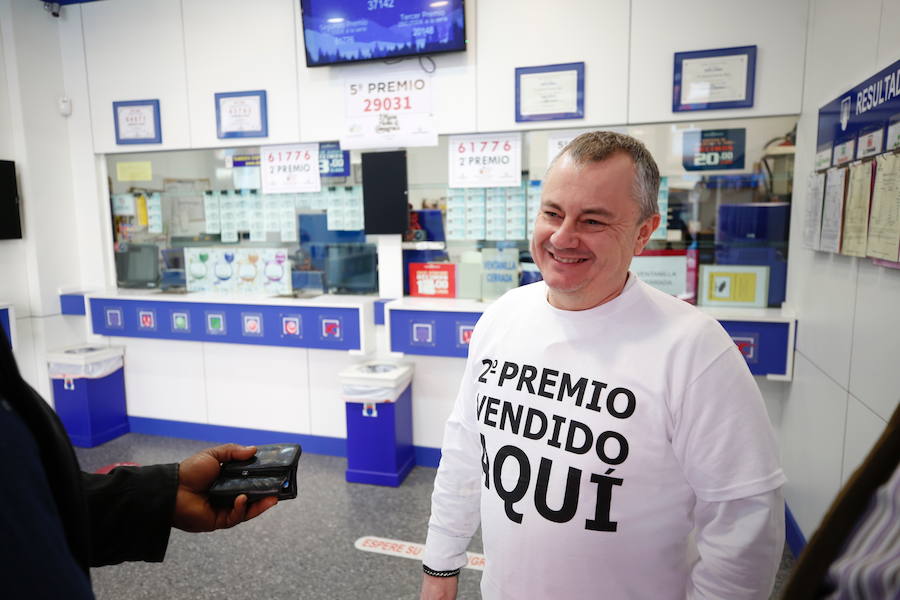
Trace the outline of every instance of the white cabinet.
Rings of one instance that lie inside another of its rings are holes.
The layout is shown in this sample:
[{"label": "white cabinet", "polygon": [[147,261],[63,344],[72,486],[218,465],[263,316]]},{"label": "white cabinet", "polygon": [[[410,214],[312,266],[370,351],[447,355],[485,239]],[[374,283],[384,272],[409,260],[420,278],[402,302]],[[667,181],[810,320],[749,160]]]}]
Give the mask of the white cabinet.
[{"label": "white cabinet", "polygon": [[[505,2],[483,1],[477,3],[477,73],[478,131],[491,131],[515,129],[561,128],[624,124],[627,118],[629,16],[629,1],[570,0],[549,4],[544,0],[523,0],[513,4]],[[585,62],[585,119],[538,121],[516,124],[515,119],[515,68],[576,62]]]},{"label": "white cabinet", "polygon": [[[629,123],[647,123],[715,118],[719,119],[798,114],[801,108],[808,7],[806,2],[784,2],[780,0],[761,0],[750,3],[689,0],[674,2],[667,0],[632,0],[629,111]],[[672,112],[674,56],[676,52],[715,49],[757,45],[754,106],[750,108],[706,111]]]},{"label": "white cabinet", "polygon": [[[297,59],[294,21],[299,18],[299,6],[297,0],[183,0],[183,16],[185,36],[185,63],[190,113],[191,142],[194,147],[210,147],[295,142],[299,140],[298,96],[296,79]],[[249,91],[265,89],[267,101],[268,137],[255,137],[218,139],[214,97],[216,93]]]},{"label": "white cabinet", "polygon": [[[117,0],[104,2],[90,2],[82,5],[85,48],[94,148],[96,153],[129,152],[186,148],[191,146],[184,55],[184,43],[180,0]],[[117,145],[115,135],[113,101],[159,99],[162,143]]]}]

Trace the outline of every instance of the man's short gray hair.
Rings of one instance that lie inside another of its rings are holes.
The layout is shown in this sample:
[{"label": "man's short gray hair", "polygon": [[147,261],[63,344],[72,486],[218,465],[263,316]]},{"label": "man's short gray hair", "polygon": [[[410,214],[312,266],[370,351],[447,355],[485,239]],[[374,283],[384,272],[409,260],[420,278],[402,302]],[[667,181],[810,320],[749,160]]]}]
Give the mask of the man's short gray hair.
[{"label": "man's short gray hair", "polygon": [[580,135],[567,144],[554,159],[548,169],[547,174],[562,157],[568,156],[575,165],[580,166],[590,163],[600,162],[618,153],[629,155],[634,165],[633,193],[640,210],[640,222],[659,212],[657,199],[660,181],[659,171],[656,163],[649,151],[639,140],[630,136],[609,131],[594,131]]}]

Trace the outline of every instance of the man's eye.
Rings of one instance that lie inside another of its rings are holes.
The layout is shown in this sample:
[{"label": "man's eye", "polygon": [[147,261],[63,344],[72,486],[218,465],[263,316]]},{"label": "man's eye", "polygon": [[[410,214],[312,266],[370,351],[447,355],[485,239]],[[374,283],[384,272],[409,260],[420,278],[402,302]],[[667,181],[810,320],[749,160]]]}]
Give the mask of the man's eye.
[{"label": "man's eye", "polygon": [[555,218],[559,217],[559,215],[556,211],[545,210],[543,214],[549,218]]},{"label": "man's eye", "polygon": [[594,219],[587,219],[583,221],[585,222],[584,223],[589,226],[602,226],[603,224],[602,222]]}]

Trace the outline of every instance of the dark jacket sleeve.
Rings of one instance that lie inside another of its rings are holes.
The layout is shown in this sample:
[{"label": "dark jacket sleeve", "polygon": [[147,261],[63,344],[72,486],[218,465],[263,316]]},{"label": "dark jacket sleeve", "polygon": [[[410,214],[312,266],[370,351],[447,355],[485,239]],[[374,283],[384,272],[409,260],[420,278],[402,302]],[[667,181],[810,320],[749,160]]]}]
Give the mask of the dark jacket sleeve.
[{"label": "dark jacket sleeve", "polygon": [[0,394],[0,497],[0,597],[38,599],[63,597],[74,600],[93,599],[89,577],[72,554],[36,443],[30,432],[11,406]]},{"label": "dark jacket sleeve", "polygon": [[91,536],[91,566],[95,567],[129,561],[161,562],[164,558],[171,528],[178,482],[178,464],[141,467],[119,467],[104,475],[83,473],[82,476],[89,513]]}]

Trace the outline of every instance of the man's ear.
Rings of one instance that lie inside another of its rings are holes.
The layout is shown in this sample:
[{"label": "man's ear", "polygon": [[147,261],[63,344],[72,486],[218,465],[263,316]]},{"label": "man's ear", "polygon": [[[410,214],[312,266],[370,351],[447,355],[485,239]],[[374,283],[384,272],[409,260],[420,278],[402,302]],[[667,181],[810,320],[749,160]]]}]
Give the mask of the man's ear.
[{"label": "man's ear", "polygon": [[650,238],[650,237],[660,224],[661,218],[659,214],[657,213],[646,219],[639,225],[638,234],[635,241],[634,252],[634,256],[640,255]]}]

